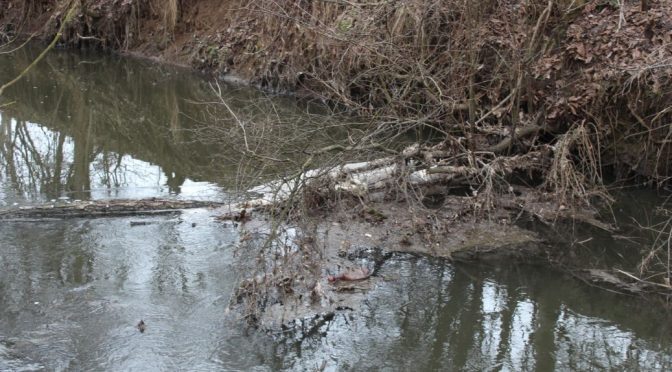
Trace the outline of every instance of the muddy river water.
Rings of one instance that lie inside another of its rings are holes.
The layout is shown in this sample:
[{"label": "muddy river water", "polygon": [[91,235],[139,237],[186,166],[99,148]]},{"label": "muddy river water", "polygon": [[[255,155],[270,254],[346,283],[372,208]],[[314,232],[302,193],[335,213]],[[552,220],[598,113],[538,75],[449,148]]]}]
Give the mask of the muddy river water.
[{"label": "muddy river water", "polygon": [[[360,308],[339,313],[317,331],[304,337],[281,337],[246,329],[238,318],[225,309],[242,274],[234,258],[239,229],[214,221],[209,210],[197,209],[172,216],[0,222],[0,371],[91,371],[330,370],[474,370],[672,370],[672,319],[660,308],[640,300],[599,290],[540,265],[493,262],[452,264],[441,260],[400,256],[386,262],[381,269],[382,280],[366,294]],[[160,197],[226,201],[240,189],[242,155],[227,146],[200,139],[195,127],[211,124],[222,125],[203,102],[216,100],[207,80],[180,69],[106,55],[57,50],[17,85],[8,90],[0,103],[14,102],[0,110],[0,209],[53,200]],[[289,98],[266,97],[247,89],[226,87],[224,93],[244,121],[263,120],[270,106],[275,115],[293,120],[320,121],[319,115]],[[0,56],[0,83],[16,75],[36,51],[31,50]],[[642,197],[631,197],[621,213],[641,208]],[[661,202],[657,197],[646,194],[648,206]],[[141,318],[147,325],[143,334],[135,326]],[[252,174],[262,180],[266,170]]]}]

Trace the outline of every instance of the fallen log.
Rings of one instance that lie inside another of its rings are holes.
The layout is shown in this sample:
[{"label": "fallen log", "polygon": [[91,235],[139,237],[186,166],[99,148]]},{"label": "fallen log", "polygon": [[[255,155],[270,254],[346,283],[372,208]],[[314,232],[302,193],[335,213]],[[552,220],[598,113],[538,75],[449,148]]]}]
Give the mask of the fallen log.
[{"label": "fallen log", "polygon": [[573,272],[574,276],[588,283],[607,289],[622,293],[634,295],[654,294],[662,296],[668,299],[672,296],[672,288],[669,284],[659,283],[644,280],[622,270],[586,269],[584,270],[578,270]]},{"label": "fallen log", "polygon": [[218,207],[224,204],[207,201],[177,200],[151,198],[147,199],[131,200],[127,199],[63,202],[34,205],[0,210],[0,221],[29,221],[34,222],[47,219],[86,218],[135,216],[140,215],[161,215],[177,213],[184,209]]},{"label": "fallen log", "polygon": [[274,205],[287,201],[301,189],[316,179],[327,180],[333,184],[334,190],[361,196],[369,192],[382,189],[393,182],[404,182],[413,186],[427,186],[438,183],[445,185],[456,184],[468,184],[470,180],[483,179],[490,173],[496,172],[503,176],[511,172],[516,168],[526,168],[534,166],[535,162],[528,159],[542,154],[532,152],[526,156],[527,163],[521,160],[521,156],[504,157],[496,161],[489,160],[489,164],[481,161],[477,164],[467,164],[464,156],[457,156],[446,149],[444,144],[433,146],[423,146],[414,143],[395,155],[364,162],[346,163],[332,168],[307,170],[283,180],[278,180],[249,189],[247,193],[259,195],[259,197],[229,207],[229,214],[234,215],[244,209]]}]

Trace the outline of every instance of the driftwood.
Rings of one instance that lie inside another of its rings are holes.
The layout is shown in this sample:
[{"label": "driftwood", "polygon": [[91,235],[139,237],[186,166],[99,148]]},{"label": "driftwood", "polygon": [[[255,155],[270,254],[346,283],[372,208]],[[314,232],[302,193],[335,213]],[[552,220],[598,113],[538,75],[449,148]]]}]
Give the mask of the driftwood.
[{"label": "driftwood", "polygon": [[[398,154],[364,162],[348,163],[330,169],[314,169],[306,171],[284,180],[278,180],[252,188],[247,192],[261,196],[230,207],[228,213],[234,215],[245,209],[279,204],[288,200],[301,189],[317,179],[330,181],[336,191],[360,196],[384,188],[392,183],[404,182],[412,186],[422,187],[436,184],[447,185],[468,185],[472,183],[480,184],[496,175],[502,178],[518,169],[528,170],[538,165],[542,159],[548,156],[540,151],[530,151],[527,155],[511,156],[496,158],[492,151],[489,162],[480,161],[476,163],[468,161],[468,156],[460,156],[458,151],[453,151],[444,144],[433,146],[423,146],[416,144],[406,148]],[[539,128],[535,127],[533,129],[523,128],[518,135],[522,137],[536,132]],[[502,147],[509,144],[505,143],[496,146]]]},{"label": "driftwood", "polygon": [[[496,190],[508,190],[512,194],[525,188],[521,186],[513,187],[507,179],[515,173],[529,174],[535,171],[541,173],[547,172],[559,150],[549,145],[542,145],[522,155],[496,155],[510,146],[513,138],[509,137],[485,151],[467,151],[458,141],[446,142],[431,146],[416,144],[409,146],[393,155],[362,162],[346,163],[332,168],[310,169],[282,180],[278,180],[249,189],[247,193],[259,196],[237,204],[226,206],[220,219],[239,220],[242,211],[250,212],[256,208],[277,206],[286,202],[290,202],[307,187],[315,186],[320,188],[327,184],[330,191],[362,197],[403,183],[414,188],[430,190],[434,187],[470,187],[475,190],[474,203],[479,205],[483,202],[496,203],[500,207],[528,212],[544,223],[552,223],[560,218],[582,221],[606,231],[613,231],[614,227],[596,219],[597,210],[589,205],[583,205],[578,210],[567,206],[561,194],[562,190],[556,191],[555,200],[552,196],[542,202],[528,192],[527,196],[515,198],[499,198]],[[545,129],[535,124],[517,129],[515,138],[521,140]]]},{"label": "driftwood", "polygon": [[585,269],[574,272],[575,276],[591,284],[618,292],[634,295],[655,294],[669,298],[672,294],[672,286],[667,284],[648,281],[637,277],[630,273],[620,270]]},{"label": "driftwood", "polygon": [[45,204],[0,210],[0,221],[25,221],[50,219],[79,218],[114,217],[145,215],[157,215],[177,213],[183,209],[211,207],[218,207],[223,203],[187,200],[173,200],[152,198],[150,199],[130,200],[126,199],[110,200],[64,202]]}]

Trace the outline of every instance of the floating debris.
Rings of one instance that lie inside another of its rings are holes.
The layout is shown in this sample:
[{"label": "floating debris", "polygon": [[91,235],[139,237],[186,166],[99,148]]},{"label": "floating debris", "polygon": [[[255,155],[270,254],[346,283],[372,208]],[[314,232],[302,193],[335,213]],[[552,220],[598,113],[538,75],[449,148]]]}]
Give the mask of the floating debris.
[{"label": "floating debris", "polygon": [[142,226],[149,225],[154,223],[154,221],[130,221],[130,225],[131,227],[138,226]]},{"label": "floating debris", "polygon": [[239,212],[231,212],[221,215],[215,218],[221,221],[234,221],[243,223],[249,220],[250,219],[250,215],[247,211],[246,209],[243,209]]},{"label": "floating debris", "polygon": [[136,327],[143,334],[146,329],[146,325],[144,321],[145,320],[140,320]]}]

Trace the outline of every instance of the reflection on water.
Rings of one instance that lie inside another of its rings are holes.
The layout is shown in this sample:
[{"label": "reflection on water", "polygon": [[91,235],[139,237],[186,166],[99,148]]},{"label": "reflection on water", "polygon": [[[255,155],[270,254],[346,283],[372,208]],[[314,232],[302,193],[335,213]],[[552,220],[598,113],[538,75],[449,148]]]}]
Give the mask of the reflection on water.
[{"label": "reflection on water", "polygon": [[[277,339],[262,333],[245,334],[234,317],[227,317],[224,310],[239,275],[233,255],[238,237],[235,230],[209,221],[207,211],[192,211],[178,218],[150,218],[151,224],[130,228],[128,219],[106,219],[43,224],[0,224],[3,239],[0,280],[0,369],[95,370],[252,370],[312,370],[326,362],[327,370],[633,370],[672,369],[672,340],[670,320],[656,309],[643,307],[631,299],[594,289],[544,269],[531,266],[502,268],[483,265],[450,265],[438,260],[401,257],[386,262],[379,274],[386,279],[369,293],[358,312],[343,311],[316,333],[304,339]],[[142,335],[133,326],[142,318],[149,325]]]},{"label": "reflection on water", "polygon": [[[231,246],[238,237],[231,231],[221,228],[221,224],[204,222],[208,216],[208,211],[192,211],[178,218],[157,218],[145,220],[151,224],[129,228],[129,221],[124,219],[103,219],[88,221],[50,223],[37,226],[17,224],[0,226],[4,242],[1,265],[7,269],[0,272],[0,300],[4,304],[0,310],[0,342],[6,351],[2,360],[13,354],[22,357],[25,363],[39,365],[49,370],[98,370],[103,367],[119,370],[164,370],[189,369],[189,362],[208,363],[207,351],[212,352],[212,345],[236,328],[226,329],[223,314],[231,287],[237,278],[231,267]],[[141,318],[149,325],[145,334],[141,334],[133,327]],[[199,221],[198,226],[192,227],[192,221]]]},{"label": "reflection on water", "polygon": [[[250,161],[236,148],[239,144],[227,142],[227,131],[239,126],[222,107],[201,104],[217,100],[208,81],[176,68],[155,66],[145,62],[83,52],[55,51],[19,82],[7,90],[0,103],[14,102],[0,111],[0,202],[53,199],[63,196],[79,199],[111,197],[142,197],[171,194],[189,198],[201,197],[224,198],[221,185],[230,190],[235,188],[241,177],[241,163]],[[226,89],[224,97],[241,122],[248,123],[267,122],[270,114],[298,126],[306,122],[316,123],[331,120],[328,116],[309,115],[305,108],[286,98],[266,97],[249,89]],[[287,147],[300,153],[306,143],[316,141],[315,133],[300,131],[296,127],[286,128],[278,124],[264,129],[268,134],[270,147]],[[6,81],[17,75],[39,49],[32,48],[10,55],[0,55],[0,81]],[[202,132],[207,127],[219,128],[219,137],[214,141],[212,132]],[[326,135],[339,130],[323,131],[324,126],[313,131]],[[275,165],[264,170],[268,174],[278,170]],[[264,178],[256,171],[255,178]]]},{"label": "reflection on water", "polygon": [[[194,210],[177,217],[154,217],[145,219],[149,224],[130,227],[130,218],[54,221],[37,224],[0,222],[0,370],[313,370],[323,367],[327,370],[664,370],[672,368],[672,334],[669,319],[656,307],[648,308],[639,301],[594,289],[546,269],[529,266],[454,265],[436,260],[401,257],[388,261],[379,272],[383,279],[368,295],[358,310],[338,312],[334,320],[306,339],[284,338],[244,331],[235,315],[225,311],[232,289],[244,275],[234,254],[240,233],[235,229],[212,222],[208,210]],[[233,144],[207,140],[197,128],[215,122],[223,131],[263,119],[271,112],[294,123],[303,121],[314,126],[316,121],[290,100],[265,99],[247,90],[225,93],[242,120],[239,124],[220,120],[217,112],[191,102],[212,100],[208,83],[185,72],[112,57],[58,51],[1,99],[17,101],[0,113],[0,205],[61,197],[90,198],[158,196],[170,194],[191,198],[224,198],[238,187],[242,163],[250,162]],[[274,151],[282,145],[299,153],[320,134],[338,136],[320,127],[306,128],[298,126],[266,128]],[[17,73],[30,59],[30,51],[11,56],[0,55],[0,81]],[[276,165],[266,168],[253,168],[255,177],[272,176],[283,167]],[[142,318],[148,329],[141,335],[134,326]],[[284,157],[291,158],[291,151],[277,153]]]},{"label": "reflection on water", "polygon": [[[0,182],[6,203],[15,199],[49,199],[67,196],[76,199],[111,197],[137,197],[188,192],[219,191],[212,182],[215,177],[205,166],[209,161],[206,147],[186,144],[183,130],[194,122],[180,113],[185,99],[195,99],[207,92],[194,82],[199,80],[181,77],[172,70],[145,68],[138,62],[61,52],[52,54],[23,80],[7,91],[3,102],[14,101],[0,115]],[[35,50],[30,49],[0,58],[0,79],[4,81],[18,73],[34,54]]]},{"label": "reflection on water", "polygon": [[147,197],[168,194],[189,198],[216,197],[220,191],[213,183],[191,180],[168,164],[163,166],[135,158],[131,155],[96,148],[80,149],[77,139],[33,123],[14,120],[4,120],[9,115],[1,113],[3,121],[0,128],[3,132],[0,138],[4,145],[0,153],[0,169],[5,177],[2,181],[3,193],[0,197],[7,202],[20,199],[35,200],[53,199],[64,196],[76,199],[94,199],[114,197],[123,198]]},{"label": "reflection on water", "polygon": [[540,267],[503,268],[484,265],[447,265],[443,261],[413,258],[387,262],[380,274],[390,280],[370,293],[362,315],[339,314],[331,325],[323,327],[324,336],[301,341],[284,342],[277,345],[275,352],[283,368],[310,369],[326,360],[331,370],[496,370],[520,371],[525,370],[551,371],[556,370],[669,370],[672,366],[672,319],[661,314],[659,309],[642,307],[626,297],[611,295],[601,290],[588,287]]}]

